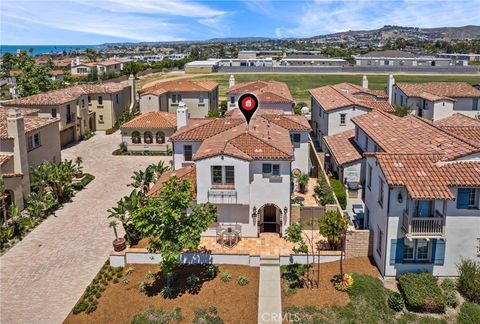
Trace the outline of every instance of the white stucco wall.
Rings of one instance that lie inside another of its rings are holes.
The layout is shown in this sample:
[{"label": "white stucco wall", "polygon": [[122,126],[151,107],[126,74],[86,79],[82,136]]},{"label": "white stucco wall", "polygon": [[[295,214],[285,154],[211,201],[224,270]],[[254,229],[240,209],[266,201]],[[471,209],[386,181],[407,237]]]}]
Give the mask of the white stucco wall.
[{"label": "white stucco wall", "polygon": [[184,163],[184,145],[192,145],[192,149],[193,157],[202,143],[199,141],[176,141],[172,143],[173,159],[173,168],[174,170],[178,169],[182,167],[182,163]]},{"label": "white stucco wall", "polygon": [[291,132],[291,134],[295,133],[299,133],[301,138],[300,147],[294,147],[294,161],[292,161],[292,170],[296,168],[300,169],[304,173],[309,173],[310,166],[309,161],[309,149],[308,136],[308,132]]}]

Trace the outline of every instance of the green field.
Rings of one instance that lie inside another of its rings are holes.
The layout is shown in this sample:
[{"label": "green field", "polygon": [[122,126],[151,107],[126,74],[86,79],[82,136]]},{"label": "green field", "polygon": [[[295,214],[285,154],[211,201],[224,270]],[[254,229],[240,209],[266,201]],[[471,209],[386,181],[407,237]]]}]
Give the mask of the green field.
[{"label": "green field", "polygon": [[[237,83],[258,80],[274,80],[284,82],[287,84],[296,102],[303,101],[309,102],[311,98],[307,90],[326,85],[344,82],[349,82],[361,85],[362,75],[330,74],[260,74],[234,74]],[[397,82],[421,82],[444,81],[460,81],[467,82],[471,84],[480,83],[480,76],[476,76],[468,75],[464,76],[440,75],[394,75]],[[230,74],[213,74],[209,75],[204,75],[196,77],[192,75],[191,79],[202,80],[210,80],[218,82],[220,86],[219,90],[220,94],[220,98],[224,99],[228,86],[228,82]],[[368,75],[369,85],[369,89],[385,90],[387,75]]]}]

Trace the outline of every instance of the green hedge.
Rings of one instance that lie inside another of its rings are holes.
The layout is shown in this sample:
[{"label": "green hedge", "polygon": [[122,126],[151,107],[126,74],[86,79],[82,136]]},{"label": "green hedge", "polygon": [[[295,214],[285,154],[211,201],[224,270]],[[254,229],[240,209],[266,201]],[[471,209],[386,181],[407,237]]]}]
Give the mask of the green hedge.
[{"label": "green hedge", "polygon": [[464,302],[460,308],[460,312],[457,319],[457,323],[459,324],[463,324],[480,323],[480,305],[473,303],[468,302]]},{"label": "green hedge", "polygon": [[445,297],[437,283],[437,279],[432,274],[424,272],[425,273],[408,273],[401,275],[398,281],[401,291],[404,296],[407,306],[413,310],[421,312],[434,312],[441,313],[445,312],[446,305],[446,301]]},{"label": "green hedge", "polygon": [[347,204],[347,196],[345,188],[342,182],[339,180],[331,178],[330,183],[342,209],[345,209]]},{"label": "green hedge", "polygon": [[471,260],[463,259],[458,266],[459,277],[458,280],[458,290],[468,301],[473,302],[480,304],[480,263]]}]

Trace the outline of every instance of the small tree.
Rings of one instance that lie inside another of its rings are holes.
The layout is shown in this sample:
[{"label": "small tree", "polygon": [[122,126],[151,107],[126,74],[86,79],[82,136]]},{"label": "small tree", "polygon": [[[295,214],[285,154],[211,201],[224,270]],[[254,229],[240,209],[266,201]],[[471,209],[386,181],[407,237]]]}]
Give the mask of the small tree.
[{"label": "small tree", "polygon": [[[144,206],[134,211],[132,219],[137,229],[141,231],[143,235],[150,238],[149,249],[151,252],[160,253],[162,256],[160,267],[167,279],[167,286],[171,288],[171,282],[174,273],[174,269],[178,264],[182,252],[186,249],[190,250],[197,248],[200,243],[201,233],[205,231],[211,223],[215,221],[217,214],[215,206],[209,203],[196,205],[194,206],[192,202],[192,186],[189,180],[180,181],[177,177],[173,177],[164,183],[162,190],[158,196],[149,198]],[[187,214],[188,209],[192,212]]]},{"label": "small tree", "polygon": [[329,244],[330,248],[334,249],[338,249],[341,245],[346,230],[348,226],[348,222],[347,218],[343,216],[340,212],[336,211],[327,211],[323,217],[319,221],[319,226],[320,234],[326,238]]},{"label": "small tree", "polygon": [[399,117],[402,117],[410,115],[412,111],[413,110],[411,106],[401,105],[395,105],[395,115]]}]

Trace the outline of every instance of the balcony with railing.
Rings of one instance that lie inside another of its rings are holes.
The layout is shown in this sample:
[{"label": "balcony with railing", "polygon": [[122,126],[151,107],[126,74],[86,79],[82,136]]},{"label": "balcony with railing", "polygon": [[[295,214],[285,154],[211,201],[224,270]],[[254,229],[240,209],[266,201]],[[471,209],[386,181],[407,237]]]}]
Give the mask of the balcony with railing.
[{"label": "balcony with railing", "polygon": [[404,231],[406,236],[410,238],[438,238],[444,236],[444,217],[437,209],[431,217],[417,217],[413,215],[406,210],[404,210],[402,217],[402,228]]},{"label": "balcony with railing", "polygon": [[236,204],[237,202],[237,191],[233,189],[224,189],[226,190],[218,189],[212,189],[208,191],[207,196],[208,202],[212,203],[223,204]]},{"label": "balcony with railing", "polygon": [[71,114],[67,114],[66,123],[69,124],[75,122],[75,113],[69,113]]}]

